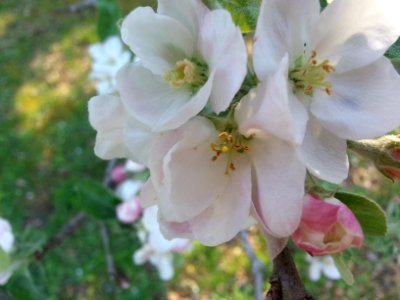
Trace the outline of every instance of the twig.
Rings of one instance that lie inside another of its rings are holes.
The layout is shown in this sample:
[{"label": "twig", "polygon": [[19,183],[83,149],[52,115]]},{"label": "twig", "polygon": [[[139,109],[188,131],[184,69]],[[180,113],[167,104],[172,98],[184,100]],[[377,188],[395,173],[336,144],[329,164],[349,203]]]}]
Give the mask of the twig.
[{"label": "twig", "polygon": [[56,9],[56,12],[59,13],[75,13],[80,11],[91,7],[95,7],[96,3],[96,0],[85,0],[81,2],[75,3],[67,7]]},{"label": "twig", "polygon": [[265,267],[265,265],[259,260],[254,251],[248,239],[248,235],[246,231],[241,231],[240,233],[239,231],[239,236],[242,243],[244,249],[249,259],[251,266],[252,273],[254,282],[255,298],[257,300],[262,300],[264,299],[263,294],[263,275],[262,271]]},{"label": "twig", "polygon": [[[48,241],[41,250],[37,250],[34,254],[35,260],[42,260],[45,255],[53,248],[61,244],[64,239],[74,234],[78,227],[80,227],[87,218],[86,214],[83,212],[79,212],[66,222],[57,233],[51,238]],[[112,160],[108,162],[108,163],[103,181],[103,186],[109,186],[111,182],[111,172],[114,167],[116,163],[116,160]]]},{"label": "twig", "polygon": [[311,300],[313,299],[311,295],[307,293],[301,280],[292,257],[288,248],[286,246],[283,251],[273,260],[273,272],[271,276],[270,281],[271,287],[267,294],[267,300]]},{"label": "twig", "polygon": [[63,240],[67,237],[72,235],[76,230],[87,218],[87,217],[84,212],[79,212],[79,213],[72,217],[55,235],[55,236],[50,239],[45,245],[42,249],[35,252],[34,257],[38,260],[42,260],[44,256],[48,251],[62,243]]},{"label": "twig", "polygon": [[113,258],[112,253],[111,255],[110,242],[109,231],[107,225],[103,222],[99,222],[99,225],[103,242],[104,249],[106,256],[106,262],[110,285],[112,287],[112,291],[114,291],[117,283],[117,276]]}]

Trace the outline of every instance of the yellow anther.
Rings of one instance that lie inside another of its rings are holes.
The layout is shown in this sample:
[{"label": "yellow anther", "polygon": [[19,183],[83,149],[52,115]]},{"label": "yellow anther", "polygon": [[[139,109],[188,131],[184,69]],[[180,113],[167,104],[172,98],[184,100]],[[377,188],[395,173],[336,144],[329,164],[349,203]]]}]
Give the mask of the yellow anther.
[{"label": "yellow anther", "polygon": [[226,138],[229,134],[226,132],[221,132],[218,136],[221,140],[225,140]]},{"label": "yellow anther", "polygon": [[230,150],[228,146],[222,146],[221,148],[221,152],[225,153],[229,151]]}]

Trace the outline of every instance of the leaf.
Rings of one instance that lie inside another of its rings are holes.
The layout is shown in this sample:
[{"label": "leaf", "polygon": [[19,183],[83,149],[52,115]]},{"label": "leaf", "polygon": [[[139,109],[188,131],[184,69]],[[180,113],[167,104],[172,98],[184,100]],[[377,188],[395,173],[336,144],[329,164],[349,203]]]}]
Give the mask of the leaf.
[{"label": "leaf", "polygon": [[7,253],[0,247],[0,272],[7,269],[11,264],[11,262],[10,255]]},{"label": "leaf", "polygon": [[122,16],[120,8],[118,4],[115,0],[97,0],[96,5],[98,13],[97,32],[102,42],[109,37],[115,35],[119,34],[118,22]]},{"label": "leaf", "polygon": [[335,194],[335,198],[339,199],[342,202],[352,211],[358,220],[363,230],[364,235],[377,236],[384,236],[387,232],[388,228],[387,223],[387,219],[385,214],[381,207],[374,201],[364,196],[349,193],[339,192]]},{"label": "leaf", "polygon": [[74,200],[77,201],[77,205],[90,216],[97,219],[102,220],[115,218],[115,206],[119,201],[108,188],[104,187],[101,183],[94,180],[88,179],[84,179],[73,186],[76,196]]},{"label": "leaf", "polygon": [[212,7],[221,7],[229,11],[235,24],[238,25],[243,33],[247,33],[255,30],[259,13],[260,8],[261,0],[216,0],[212,1],[206,1]]},{"label": "leaf", "polygon": [[19,240],[16,246],[16,251],[14,254],[15,260],[21,260],[31,255],[36,251],[40,249],[45,243],[47,238],[45,233],[43,231],[35,230],[31,228],[27,228],[21,235],[18,240]]},{"label": "leaf", "polygon": [[321,11],[328,5],[328,4],[327,0],[320,0],[319,3],[320,1]]},{"label": "leaf", "polygon": [[341,277],[347,284],[352,285],[354,284],[354,277],[352,273],[344,261],[341,253],[336,254],[332,255],[335,265],[339,272],[341,276]]},{"label": "leaf", "polygon": [[387,51],[384,55],[393,61],[398,62],[400,62],[400,37]]}]

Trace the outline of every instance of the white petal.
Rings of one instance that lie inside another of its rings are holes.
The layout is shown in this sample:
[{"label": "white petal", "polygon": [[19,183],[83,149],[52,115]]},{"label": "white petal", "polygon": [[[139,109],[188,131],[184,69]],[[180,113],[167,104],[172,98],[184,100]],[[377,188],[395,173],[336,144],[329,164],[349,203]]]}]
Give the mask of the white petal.
[{"label": "white petal", "polygon": [[331,256],[326,256],[328,257],[324,257],[324,263],[322,267],[322,271],[324,275],[328,278],[333,280],[337,280],[341,278],[340,272],[337,269],[333,259]]},{"label": "white petal", "polygon": [[172,279],[173,275],[174,275],[174,271],[172,259],[172,254],[169,253],[160,257],[160,258],[158,261],[157,266],[159,273],[161,279],[165,281]]},{"label": "white petal", "polygon": [[316,117],[322,122],[323,126],[338,136],[345,139],[356,139],[374,138],[398,127],[400,123],[400,103],[399,99],[400,91],[400,78],[391,64],[386,58],[382,58],[376,62],[363,68],[338,75],[332,74],[331,79],[333,90],[333,95],[329,96],[323,93],[314,98],[318,99],[312,103],[311,110]]},{"label": "white petal", "polygon": [[273,76],[268,76],[264,82],[241,101],[236,111],[235,116],[242,134],[247,135],[253,130],[265,130],[285,140],[292,142],[300,143],[303,139],[308,118],[308,114],[304,107],[289,89],[287,82],[287,75],[288,61],[286,55],[283,59],[279,68]]},{"label": "white petal", "polygon": [[318,281],[320,279],[321,275],[321,267],[322,267],[320,262],[318,261],[312,261],[310,265],[309,272],[309,274],[310,280],[314,281]]},{"label": "white petal", "polygon": [[211,206],[207,209],[199,216],[190,221],[195,239],[208,246],[214,246],[231,240],[241,230],[247,222],[250,214],[251,196],[251,176],[250,163],[245,156],[240,158],[235,162],[236,170],[230,173],[229,178],[229,182],[222,194],[213,202]]},{"label": "white petal", "polygon": [[255,172],[257,185],[254,193],[253,200],[256,211],[264,226],[272,236],[279,238],[289,237],[298,226],[300,221],[303,205],[304,185],[306,169],[298,157],[296,150],[293,146],[288,143],[278,139],[271,137],[268,141],[264,142],[255,140],[251,145],[251,150],[250,154]]},{"label": "white petal", "polygon": [[158,6],[157,13],[168,16],[178,21],[184,25],[188,29],[189,29],[193,36],[197,41],[197,38],[201,24],[203,21],[204,17],[210,10],[199,0],[158,0]]},{"label": "white petal", "polygon": [[314,175],[325,180],[336,183],[340,183],[347,178],[349,165],[347,154],[347,144],[346,140],[338,137],[325,129],[313,118],[312,118],[308,124],[306,134],[301,149],[301,156],[309,171]]},{"label": "white petal", "polygon": [[4,252],[9,253],[12,251],[14,242],[14,236],[12,232],[12,228],[10,224],[6,219],[0,218],[0,247]]},{"label": "white petal", "polygon": [[106,53],[106,55],[110,58],[118,58],[121,54],[123,50],[123,44],[119,37],[117,36],[111,36],[113,37],[109,37],[104,43],[104,49]]},{"label": "white petal", "polygon": [[152,146],[154,139],[157,138],[157,134],[151,132],[149,128],[145,125],[141,123],[133,118],[130,118],[127,123],[125,127],[123,132],[123,136],[124,142],[126,146],[130,153],[129,158],[147,166],[148,164],[148,160],[149,150]]},{"label": "white petal", "polygon": [[141,60],[144,66],[156,74],[162,75],[167,71],[175,68],[175,63],[185,58],[191,58],[193,54],[195,42],[194,38],[188,29],[187,29],[179,22],[169,17],[157,14],[150,7],[139,7],[130,13],[125,19],[122,24],[121,31],[122,39]]},{"label": "white petal", "polygon": [[130,180],[126,180],[119,185],[116,189],[115,194],[124,201],[128,201],[138,193],[143,185],[144,184],[140,181],[129,179]]},{"label": "white petal", "polygon": [[139,64],[129,64],[120,71],[117,76],[117,83],[122,99],[127,110],[131,114],[140,121],[156,131],[163,131],[176,128],[180,126],[199,113],[205,106],[211,92],[212,79],[214,75],[211,73],[209,79],[203,87],[192,97],[190,90],[185,88],[175,89],[171,87],[159,76],[154,75]]},{"label": "white petal", "polygon": [[319,15],[319,5],[318,1],[306,0],[269,0],[262,2],[255,35],[255,41],[253,49],[253,63],[257,76],[262,80],[266,77],[268,73],[276,71],[285,53],[289,52],[290,63],[304,52],[305,44],[309,42],[310,31],[314,26]]},{"label": "white petal", "polygon": [[204,22],[201,28],[200,39],[199,44],[201,53],[208,65],[209,69],[215,71],[215,76],[210,101],[213,109],[217,114],[227,109],[233,98],[239,89],[247,73],[247,50],[240,30],[234,24],[229,13],[223,10],[215,10],[206,15]]},{"label": "white petal", "polygon": [[221,197],[229,181],[229,176],[224,175],[226,164],[226,160],[222,157],[216,161],[211,160],[214,154],[210,147],[217,137],[217,133],[212,123],[206,119],[201,117],[197,117],[186,124],[182,129],[183,135],[180,141],[174,145],[171,149],[165,156],[163,169],[165,190],[164,196],[160,200],[160,208],[167,221],[174,221],[181,222],[192,218],[199,214],[208,207],[215,201]]},{"label": "white petal", "polygon": [[130,154],[124,142],[123,135],[123,129],[127,121],[128,116],[118,97],[107,95],[102,95],[91,98],[88,105],[89,109],[89,119],[91,126],[98,131],[96,136],[95,153],[99,158],[108,159],[128,157]]},{"label": "white petal", "polygon": [[379,59],[391,45],[396,41],[400,34],[400,19],[397,14],[400,9],[400,1],[396,0],[363,0],[361,5],[359,0],[337,0],[328,6],[322,13],[318,23],[315,27],[314,39],[312,48],[317,52],[318,58],[322,60],[327,59],[333,64],[338,72],[343,72],[365,66]]}]

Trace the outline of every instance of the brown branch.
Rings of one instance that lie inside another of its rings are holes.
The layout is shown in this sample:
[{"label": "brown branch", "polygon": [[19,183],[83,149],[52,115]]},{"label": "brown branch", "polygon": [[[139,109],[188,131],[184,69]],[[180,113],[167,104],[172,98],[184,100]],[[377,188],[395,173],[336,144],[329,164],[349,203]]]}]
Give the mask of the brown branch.
[{"label": "brown branch", "polygon": [[99,225],[103,242],[104,249],[106,257],[106,262],[109,279],[113,292],[114,291],[117,283],[117,274],[115,266],[113,257],[111,253],[109,231],[107,225],[103,222],[99,222]]},{"label": "brown branch", "polygon": [[283,251],[273,260],[273,272],[271,276],[270,281],[271,287],[267,294],[267,300],[313,300],[312,296],[306,291],[304,286],[301,280],[292,257],[289,250],[286,246]]},{"label": "brown branch", "polygon": [[254,251],[248,239],[248,235],[246,231],[240,231],[239,234],[240,239],[242,243],[244,249],[249,259],[251,266],[252,273],[254,282],[254,287],[255,299],[258,300],[262,300],[264,299],[263,294],[263,275],[262,271],[265,267],[265,265],[259,260]]}]

